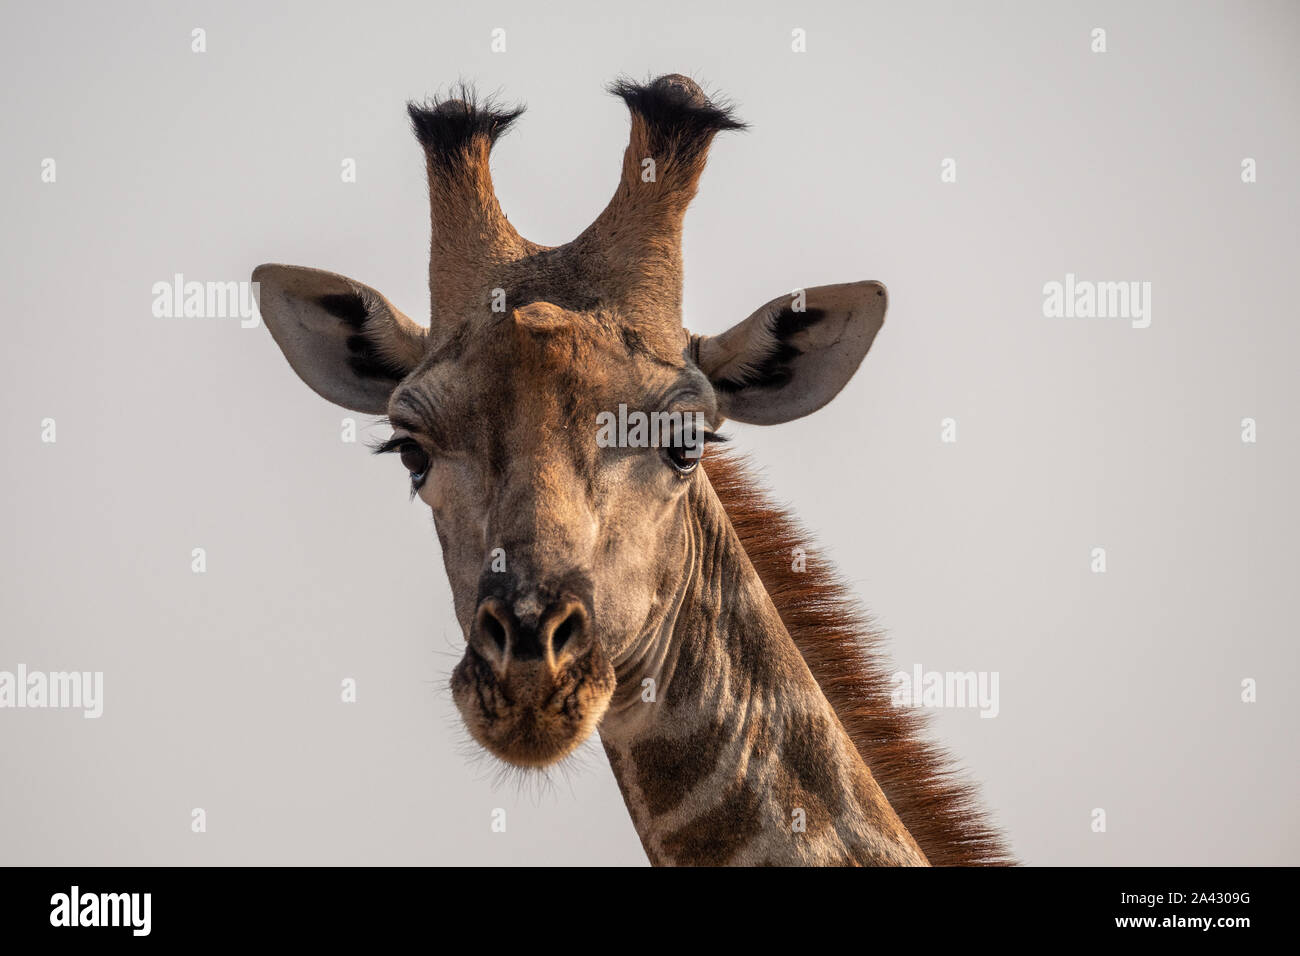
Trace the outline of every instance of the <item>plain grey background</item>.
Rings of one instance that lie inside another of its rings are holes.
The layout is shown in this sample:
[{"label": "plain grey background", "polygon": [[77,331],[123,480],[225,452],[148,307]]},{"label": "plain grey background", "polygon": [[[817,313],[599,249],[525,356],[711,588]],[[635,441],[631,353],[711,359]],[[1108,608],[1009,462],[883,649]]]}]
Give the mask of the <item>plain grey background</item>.
[{"label": "plain grey background", "polygon": [[[729,429],[781,499],[792,502],[888,630],[897,667],[1000,673],[1000,715],[939,711],[933,730],[971,773],[1019,857],[1032,864],[1297,864],[1296,756],[1297,312],[1300,7],[1293,3],[606,3],[50,3],[7,6],[0,52],[5,94],[3,149],[3,556],[0,568],[0,669],[103,670],[106,711],[98,721],[67,711],[0,710],[0,863],[645,863],[643,854],[599,747],[547,781],[502,776],[468,747],[444,685],[461,646],[427,508],[408,502],[401,468],[339,438],[342,416],[297,380],[265,331],[231,320],[154,318],[151,286],[178,273],[202,281],[246,280],[256,263],[275,260],[341,271],[376,287],[416,318],[426,317],[427,215],[421,156],[402,107],[463,77],[530,106],[492,160],[501,204],[525,237],[559,244],[582,230],[612,194],[627,133],[626,109],[601,87],[615,76],[687,72],[734,98],[751,131],[719,137],[687,225],[687,324],[716,333],[793,287],[870,278],[889,284],[890,318],[858,375],[832,406],[786,427]],[[1152,282],[1152,325],[1044,319],[1042,286],[1065,277]],[[1090,573],[1090,550],[1107,548],[1108,573]],[[358,703],[339,702],[344,677],[358,681]],[[207,549],[207,574],[190,572],[193,547]],[[1242,418],[1258,420],[1258,443],[1241,442]],[[940,442],[941,419],[957,420],[958,442]],[[44,417],[57,419],[57,444],[39,440]],[[1240,701],[1242,679],[1258,681],[1258,703]],[[207,811],[207,833],[190,832],[192,808]],[[939,181],[944,158],[957,160],[957,183]],[[206,29],[207,53],[191,52],[192,28]],[[792,29],[807,30],[807,53],[791,52]],[[1241,182],[1243,158],[1256,159],[1258,182]],[[357,183],[340,181],[344,158],[357,160]],[[1095,27],[1107,30],[1107,53],[1090,51]],[[492,29],[506,30],[506,53],[490,52]],[[1107,832],[1091,832],[1092,809],[1106,809]],[[490,832],[496,807],[507,810],[507,833]],[[44,158],[57,160],[57,182],[40,181]]]}]

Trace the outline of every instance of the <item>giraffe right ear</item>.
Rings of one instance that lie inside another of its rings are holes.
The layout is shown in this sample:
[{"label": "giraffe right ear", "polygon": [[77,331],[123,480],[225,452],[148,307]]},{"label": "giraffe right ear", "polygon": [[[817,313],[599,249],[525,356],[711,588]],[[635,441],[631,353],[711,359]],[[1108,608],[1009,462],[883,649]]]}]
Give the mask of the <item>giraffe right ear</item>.
[{"label": "giraffe right ear", "polygon": [[713,385],[720,415],[745,423],[767,425],[791,421],[819,409],[835,397],[853,376],[882,326],[887,306],[886,287],[876,280],[811,287],[771,300],[744,320],[719,336],[693,336],[689,344],[693,359]]},{"label": "giraffe right ear", "polygon": [[331,402],[357,412],[380,415],[386,411],[389,396],[398,383],[417,366],[424,354],[427,331],[402,313],[375,290],[339,274],[309,268],[265,263],[254,270],[252,278],[259,293],[260,310],[263,320],[295,372],[313,390]]}]

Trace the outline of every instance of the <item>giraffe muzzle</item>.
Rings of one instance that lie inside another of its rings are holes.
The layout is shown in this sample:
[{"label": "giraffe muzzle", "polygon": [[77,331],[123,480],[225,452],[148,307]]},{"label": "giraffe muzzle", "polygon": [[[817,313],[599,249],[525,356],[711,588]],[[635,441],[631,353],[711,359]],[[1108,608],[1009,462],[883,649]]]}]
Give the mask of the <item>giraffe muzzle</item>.
[{"label": "giraffe muzzle", "polygon": [[535,591],[510,600],[503,594],[486,595],[480,602],[470,631],[466,653],[452,675],[452,695],[471,735],[498,758],[519,766],[541,767],[567,756],[593,731],[606,710],[615,685],[615,673],[594,635],[589,603],[569,593],[544,602]]}]

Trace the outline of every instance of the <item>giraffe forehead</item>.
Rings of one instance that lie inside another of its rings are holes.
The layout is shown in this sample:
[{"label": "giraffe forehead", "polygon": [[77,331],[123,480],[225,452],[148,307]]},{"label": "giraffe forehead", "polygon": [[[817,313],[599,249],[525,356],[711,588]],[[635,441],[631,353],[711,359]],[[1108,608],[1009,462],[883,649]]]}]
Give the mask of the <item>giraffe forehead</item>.
[{"label": "giraffe forehead", "polygon": [[569,398],[600,394],[611,390],[625,397],[640,390],[651,390],[681,373],[686,368],[681,345],[656,348],[639,331],[611,317],[570,312],[544,303],[535,303],[512,313],[508,320],[491,327],[482,327],[471,333],[457,372],[468,379],[491,383],[507,377],[519,386],[542,392],[558,392]]},{"label": "giraffe forehead", "polygon": [[389,404],[392,421],[409,421],[436,435],[460,428],[472,420],[481,431],[521,442],[531,433],[544,437],[557,429],[569,430],[595,422],[598,412],[615,410],[623,402],[634,408],[652,404],[686,375],[698,376],[678,357],[678,365],[662,360],[645,349],[636,336],[621,329],[546,315],[541,322],[499,322],[494,326],[468,330],[403,383]]}]

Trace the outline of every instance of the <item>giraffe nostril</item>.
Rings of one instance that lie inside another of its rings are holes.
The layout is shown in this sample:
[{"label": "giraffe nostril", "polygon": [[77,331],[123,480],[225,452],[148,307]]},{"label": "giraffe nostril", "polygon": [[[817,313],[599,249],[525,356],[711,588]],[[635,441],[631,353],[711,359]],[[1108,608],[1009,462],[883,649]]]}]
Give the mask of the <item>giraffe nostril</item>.
[{"label": "giraffe nostril", "polygon": [[[513,608],[495,595],[485,598],[479,606],[473,627],[468,637],[469,645],[482,658],[490,662],[503,674],[506,668],[532,661],[549,660],[550,666],[558,666],[564,657],[582,654],[587,645],[588,611],[580,601],[565,597],[543,608],[536,595],[515,601]],[[525,618],[522,622],[519,616],[521,607]]]},{"label": "giraffe nostril", "polygon": [[575,611],[569,614],[555,629],[552,635],[551,644],[554,653],[558,654],[576,633],[581,624],[581,619],[579,613]]},{"label": "giraffe nostril", "polygon": [[491,614],[485,614],[482,623],[483,631],[492,641],[500,653],[504,654],[506,648],[507,638],[505,627],[497,617]]},{"label": "giraffe nostril", "polygon": [[506,628],[495,618],[489,614],[484,620],[484,630],[491,639],[491,643],[495,644],[500,653],[506,653]]}]

